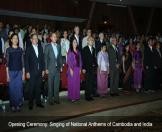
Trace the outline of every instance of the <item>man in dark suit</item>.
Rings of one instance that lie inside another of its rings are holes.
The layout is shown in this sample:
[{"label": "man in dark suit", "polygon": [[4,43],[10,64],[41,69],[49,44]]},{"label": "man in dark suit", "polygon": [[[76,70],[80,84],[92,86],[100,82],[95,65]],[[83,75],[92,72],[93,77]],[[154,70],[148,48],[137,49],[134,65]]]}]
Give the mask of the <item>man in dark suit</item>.
[{"label": "man in dark suit", "polygon": [[83,66],[83,73],[85,73],[86,82],[85,93],[85,98],[88,102],[89,101],[93,100],[92,96],[96,95],[96,88],[94,86],[94,82],[96,79],[95,74],[97,66],[95,51],[95,48],[93,47],[94,41],[95,40],[91,37],[90,37],[86,40],[88,40],[88,46],[84,47],[82,52]]},{"label": "man in dark suit", "polygon": [[151,38],[149,38],[147,43],[145,47],[144,48],[144,58],[143,62],[144,68],[144,89],[146,93],[149,92],[150,92],[154,91],[155,87],[154,86],[155,82],[154,78],[155,80],[155,71],[157,70],[157,66],[155,64],[155,49],[153,47],[153,39]]},{"label": "man in dark suit", "polygon": [[160,89],[160,87],[162,79],[162,55],[161,46],[159,42],[157,42],[155,46],[155,55],[154,60],[155,66],[158,68],[154,71],[157,72],[155,74],[156,78],[155,83],[155,87],[156,89]]},{"label": "man in dark suit", "polygon": [[79,33],[80,31],[79,26],[75,26],[74,29],[74,33],[71,37],[70,39],[71,41],[74,37],[77,41],[78,45],[79,52],[80,51],[82,50],[82,38]]},{"label": "man in dark suit", "polygon": [[27,48],[25,56],[25,64],[26,76],[29,80],[29,108],[30,110],[33,109],[33,103],[34,97],[36,100],[36,104],[37,106],[42,108],[44,107],[41,102],[40,95],[41,97],[41,88],[42,78],[44,75],[44,59],[43,48],[38,43],[38,36],[36,34],[32,34],[31,37],[31,39],[32,45]]},{"label": "man in dark suit", "polygon": [[109,47],[108,48],[109,59],[110,69],[110,95],[113,96],[118,96],[119,94],[118,85],[119,87],[119,67],[120,65],[119,54],[118,50],[116,46],[117,45],[117,41],[116,37],[111,37],[110,39],[110,43],[111,43]]},{"label": "man in dark suit", "polygon": [[96,54],[96,56],[101,49],[101,46],[104,45],[106,45],[106,43],[104,39],[104,35],[105,34],[101,33],[99,35],[99,41],[98,39],[95,43]]},{"label": "man in dark suit", "polygon": [[51,37],[51,43],[46,46],[45,49],[45,64],[46,74],[48,74],[48,96],[49,100],[48,100],[50,105],[53,105],[54,103],[58,104],[60,103],[59,96],[60,77],[60,73],[62,65],[61,54],[61,48],[60,44],[55,43],[57,42],[57,37],[56,33],[52,33],[50,39]]}]

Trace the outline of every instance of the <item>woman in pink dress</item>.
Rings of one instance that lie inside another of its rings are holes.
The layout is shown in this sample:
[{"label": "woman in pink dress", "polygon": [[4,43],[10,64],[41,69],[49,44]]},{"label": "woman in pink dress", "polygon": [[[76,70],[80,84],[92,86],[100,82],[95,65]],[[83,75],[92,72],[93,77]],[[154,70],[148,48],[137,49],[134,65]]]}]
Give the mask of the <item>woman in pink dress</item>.
[{"label": "woman in pink dress", "polygon": [[98,66],[97,77],[97,91],[99,95],[103,97],[104,96],[107,94],[108,90],[108,80],[109,68],[109,64],[108,53],[106,51],[106,45],[102,45],[101,50],[98,54],[97,59]]}]

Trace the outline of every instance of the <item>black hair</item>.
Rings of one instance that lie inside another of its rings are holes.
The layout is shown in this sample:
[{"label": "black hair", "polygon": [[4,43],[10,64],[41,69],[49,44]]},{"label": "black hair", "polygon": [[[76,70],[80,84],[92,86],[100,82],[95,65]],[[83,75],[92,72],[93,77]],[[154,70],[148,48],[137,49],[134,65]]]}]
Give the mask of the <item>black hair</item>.
[{"label": "black hair", "polygon": [[[70,51],[73,52],[74,52],[73,46],[73,42],[75,39],[77,43],[78,43],[75,37],[73,37],[70,42]],[[77,48],[78,50],[78,46],[77,44]]]},{"label": "black hair", "polygon": [[9,41],[9,46],[12,47],[12,42],[11,41],[14,36],[17,36],[18,40],[18,42],[17,46],[19,46],[19,39],[18,34],[14,33],[10,36]]},{"label": "black hair", "polygon": [[101,45],[101,49],[102,48],[107,45],[104,43]]},{"label": "black hair", "polygon": [[153,37],[149,37],[147,41],[148,42],[151,40],[153,40]]},{"label": "black hair", "polygon": [[[130,46],[129,42],[128,44],[127,42],[124,46],[123,50],[123,54],[126,54],[127,53],[126,48],[128,46]],[[129,50],[128,52],[130,52]]]},{"label": "black hair", "polygon": [[103,47],[106,46],[106,52],[107,50],[107,46],[104,42],[101,46],[100,50],[102,50]]},{"label": "black hair", "polygon": [[[42,36],[42,40],[43,44],[45,41],[43,36],[45,35],[49,35],[47,34],[49,33],[43,32]],[[47,39],[46,40],[47,42]]]}]

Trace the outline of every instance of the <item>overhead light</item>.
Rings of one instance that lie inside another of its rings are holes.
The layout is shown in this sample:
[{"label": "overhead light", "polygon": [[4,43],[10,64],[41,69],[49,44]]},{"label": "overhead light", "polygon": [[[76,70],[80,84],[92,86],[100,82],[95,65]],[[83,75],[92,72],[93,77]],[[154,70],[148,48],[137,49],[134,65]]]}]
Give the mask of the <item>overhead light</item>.
[{"label": "overhead light", "polygon": [[114,4],[108,3],[107,6],[120,7],[126,8],[128,6],[119,4]]}]

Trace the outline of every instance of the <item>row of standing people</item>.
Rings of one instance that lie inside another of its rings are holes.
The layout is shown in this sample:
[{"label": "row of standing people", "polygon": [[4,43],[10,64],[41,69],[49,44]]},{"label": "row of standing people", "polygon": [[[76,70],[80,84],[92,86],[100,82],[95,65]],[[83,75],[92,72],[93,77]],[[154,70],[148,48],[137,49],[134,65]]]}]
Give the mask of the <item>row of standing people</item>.
[{"label": "row of standing people", "polygon": [[[11,39],[12,47],[8,48],[6,52],[7,66],[7,79],[9,82],[9,89],[12,111],[19,110],[22,104],[23,91],[22,88],[22,82],[25,78],[25,72],[30,84],[29,97],[29,109],[33,109],[34,103],[34,98],[36,98],[36,105],[39,107],[44,107],[40,99],[40,90],[42,78],[46,72],[48,75],[48,94],[49,104],[52,105],[55,103],[59,104],[60,102],[59,96],[60,74],[62,63],[61,45],[57,44],[57,35],[53,32],[50,38],[51,38],[51,44],[46,45],[43,51],[42,46],[38,45],[38,38],[36,34],[31,35],[31,43],[33,44],[26,49],[25,58],[24,62],[23,56],[24,54],[22,49],[18,47],[18,37],[15,33],[11,35]],[[108,54],[106,51],[107,46],[104,44],[100,45],[99,52],[96,60],[96,49],[93,45],[95,40],[91,37],[87,37],[87,45],[82,49],[79,44],[74,34],[72,41],[71,39],[70,49],[67,56],[68,72],[67,71],[68,85],[68,98],[73,101],[80,99],[80,74],[82,71],[85,75],[86,84],[85,89],[85,99],[89,101],[93,100],[93,96],[98,96],[98,94],[102,96],[107,95],[108,85],[108,75],[110,72],[110,92],[112,96],[120,95],[118,89],[120,68],[121,62],[119,53],[117,47],[116,48],[117,41],[115,37],[110,38],[111,43],[108,47]],[[142,66],[144,66],[145,86],[146,90],[153,87],[153,85],[150,87],[149,83],[153,82],[153,69],[160,68],[154,62],[150,64],[150,57],[153,62],[154,58],[150,53],[148,46],[152,52],[151,48],[152,44],[151,39],[150,39],[146,48],[144,52],[144,59],[138,45],[137,46],[137,53],[134,54],[133,62],[134,74],[134,85],[137,91],[141,88],[142,78]],[[125,82],[129,81],[128,80],[128,76],[126,71],[130,69],[123,63],[123,70],[125,74]],[[98,88],[95,87],[94,80],[96,80],[96,71],[97,73],[97,81]],[[123,62],[128,58],[126,53],[122,58]],[[132,64],[130,62],[129,66]],[[147,81],[150,79],[150,82]]]}]

